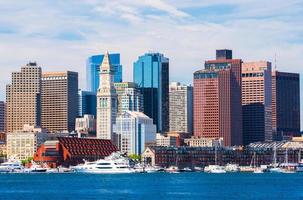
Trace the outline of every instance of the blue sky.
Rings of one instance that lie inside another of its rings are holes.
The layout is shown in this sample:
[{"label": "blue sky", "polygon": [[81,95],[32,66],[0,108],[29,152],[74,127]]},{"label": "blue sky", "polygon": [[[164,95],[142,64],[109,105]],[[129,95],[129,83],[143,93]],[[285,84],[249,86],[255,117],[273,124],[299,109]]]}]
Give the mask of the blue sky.
[{"label": "blue sky", "polygon": [[85,61],[88,56],[105,52],[107,49],[111,52],[120,52],[123,66],[124,81],[132,81],[132,65],[138,56],[148,51],[158,51],[170,58],[170,80],[187,83],[192,83],[192,73],[196,70],[201,69],[205,60],[214,58],[216,48],[232,48],[235,57],[247,61],[264,60],[273,61],[276,53],[278,70],[303,73],[303,0],[228,0],[109,0],[85,0],[81,1],[73,0],[46,0],[42,1],[34,0],[21,1],[13,0],[0,0],[0,100],[5,100],[5,85],[10,82],[12,71],[16,71],[29,61],[36,61],[46,71],[74,70],[80,72],[80,87],[85,88]]}]

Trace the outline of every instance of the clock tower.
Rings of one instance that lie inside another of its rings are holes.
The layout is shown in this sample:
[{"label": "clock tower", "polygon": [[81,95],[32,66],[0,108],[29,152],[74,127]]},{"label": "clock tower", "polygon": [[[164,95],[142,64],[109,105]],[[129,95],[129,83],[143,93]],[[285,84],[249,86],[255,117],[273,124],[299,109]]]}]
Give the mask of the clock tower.
[{"label": "clock tower", "polygon": [[100,82],[99,87],[97,93],[97,132],[96,136],[100,139],[106,139],[113,140],[113,125],[116,121],[117,109],[117,96],[116,91],[114,85],[114,73],[113,68],[110,62],[109,54],[107,51],[104,55],[103,61],[100,67]]}]

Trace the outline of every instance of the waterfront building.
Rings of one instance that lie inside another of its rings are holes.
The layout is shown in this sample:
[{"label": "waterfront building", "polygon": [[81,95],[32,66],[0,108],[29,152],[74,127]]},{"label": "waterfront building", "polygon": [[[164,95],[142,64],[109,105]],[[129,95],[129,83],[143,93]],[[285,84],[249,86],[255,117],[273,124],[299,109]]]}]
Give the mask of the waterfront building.
[{"label": "waterfront building", "polygon": [[243,144],[247,145],[250,143],[262,141],[271,141],[272,139],[272,85],[271,66],[271,62],[262,61],[257,62],[246,62],[242,63],[242,101],[243,123]]},{"label": "waterfront building", "polygon": [[[148,164],[164,167],[177,166],[181,169],[187,167],[204,167],[210,165],[215,165],[215,164],[223,166],[227,164],[237,164],[241,166],[249,166],[254,155],[257,157],[256,162],[256,166],[265,165],[269,165],[273,163],[274,146],[276,146],[276,157],[278,163],[285,163],[285,153],[287,148],[288,156],[288,163],[297,163],[300,157],[300,151],[303,151],[302,146],[295,146],[289,143],[285,142],[280,143],[264,143],[252,144],[246,148],[240,147],[238,148],[232,147],[173,147],[153,146],[147,147],[141,156],[143,161]],[[297,148],[288,148],[288,145],[290,145]]]},{"label": "waterfront building", "polygon": [[83,116],[87,114],[88,115],[92,115],[96,116],[96,112],[97,102],[96,93],[88,91],[78,90],[78,116]]},{"label": "waterfront building", "polygon": [[25,125],[23,129],[23,130],[11,132],[7,133],[7,138],[6,142],[7,150],[7,158],[9,158],[13,157],[20,160],[25,159],[27,159],[34,156],[34,154],[42,143],[47,140],[48,135],[47,134],[44,130],[40,128],[36,128],[33,126]]},{"label": "waterfront building", "polygon": [[78,114],[78,72],[65,71],[67,72],[48,72],[42,74],[42,93],[41,97],[42,107],[41,123],[42,127],[46,129],[51,132],[60,132],[64,131],[69,132],[73,131],[75,127],[75,120]]},{"label": "waterfront building", "polygon": [[147,144],[154,143],[156,140],[156,127],[153,123],[153,120],[143,113],[141,112],[130,111],[126,111],[117,117],[116,122],[114,126],[114,131],[116,135],[116,142],[119,150],[124,153],[131,154],[135,154],[140,155],[144,150]]},{"label": "waterfront building", "polygon": [[217,146],[218,147],[223,146],[223,138],[218,138],[220,139],[215,138],[211,138],[199,137],[192,136],[191,138],[184,139],[184,143],[188,146],[193,147],[213,147]]},{"label": "waterfront building", "polygon": [[119,83],[114,83],[115,88],[116,90],[118,102],[118,115],[121,114],[126,111],[132,111],[143,112],[143,96],[138,88],[137,84],[132,82],[123,82]]},{"label": "waterfront building", "polygon": [[7,154],[7,150],[6,152],[7,148],[6,145],[6,141],[1,141],[0,139],[0,157],[2,157]]},{"label": "waterfront building", "polygon": [[144,113],[151,118],[152,118],[157,127],[157,132],[162,133],[169,130],[169,59],[162,54],[158,53],[147,53],[139,57],[135,63],[134,61],[133,75],[134,81],[138,86],[143,94],[144,104]]},{"label": "waterfront building", "polygon": [[169,86],[169,130],[172,131],[186,132],[192,134],[193,130],[193,90],[192,86],[182,85],[180,83],[176,82],[172,82]]},{"label": "waterfront building", "polygon": [[172,146],[177,146],[177,137],[173,136],[163,135],[159,133],[157,133],[156,136],[156,146],[167,146],[165,147]]},{"label": "waterfront building", "polygon": [[241,93],[241,67],[242,63],[241,59],[232,59],[232,50],[217,50],[217,59],[208,61],[205,62],[205,69],[194,72],[194,136],[198,137],[217,138],[223,138],[225,146],[241,145],[243,141],[242,136],[242,116]]},{"label": "waterfront building", "polygon": [[21,72],[12,72],[12,82],[6,86],[6,126],[7,132],[13,132],[22,129],[24,124],[30,124],[36,126],[40,126],[41,112],[41,67],[37,66],[37,63],[31,62],[21,67]]},{"label": "waterfront building", "polygon": [[109,139],[109,140],[113,139],[113,125],[115,122],[117,114],[117,96],[116,91],[114,85],[114,71],[110,59],[109,54],[107,51],[104,56],[103,61],[100,67],[100,82],[98,91],[97,96],[97,138],[102,139]]},{"label": "waterfront building", "polygon": [[5,125],[5,106],[6,108],[5,102],[1,101],[0,102],[0,133],[3,132],[5,132],[5,128],[6,130]]},{"label": "waterfront building", "polygon": [[[86,70],[86,72],[87,90],[96,93],[99,87],[100,79],[99,81],[100,75],[99,77],[101,63],[103,62],[104,56],[105,55],[96,55],[92,56],[87,59]],[[120,63],[120,54],[109,54],[109,58],[110,58],[113,70],[113,81],[116,82],[122,82],[122,66]]]},{"label": "waterfront building", "polygon": [[90,161],[94,161],[98,159],[102,159],[117,151],[116,146],[109,140],[96,139],[88,138],[62,137],[58,137],[57,140],[49,140],[44,142],[37,151],[34,156],[34,162],[42,162],[53,168],[60,166],[68,167],[72,165],[73,166],[77,165],[84,162],[84,160]]},{"label": "waterfront building", "polygon": [[95,134],[96,132],[96,121],[94,115],[84,115],[84,116],[80,118],[76,118],[75,129],[76,132],[81,136],[81,135],[85,135],[88,136],[90,134]]},{"label": "waterfront building", "polygon": [[272,124],[274,136],[275,139],[281,140],[281,139],[300,135],[300,78],[299,74],[295,73],[289,73],[285,72],[273,71],[272,74]]}]

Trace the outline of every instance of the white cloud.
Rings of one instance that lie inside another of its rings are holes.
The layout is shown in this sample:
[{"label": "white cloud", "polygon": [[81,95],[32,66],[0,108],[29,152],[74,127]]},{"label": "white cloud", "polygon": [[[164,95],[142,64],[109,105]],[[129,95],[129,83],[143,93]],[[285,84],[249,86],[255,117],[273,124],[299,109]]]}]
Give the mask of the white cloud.
[{"label": "white cloud", "polygon": [[[302,6],[298,6],[297,1],[290,0],[288,6],[283,0],[278,0],[278,5],[252,0],[248,1],[232,0],[227,2],[236,9],[231,13],[222,13],[219,17],[225,19],[221,22],[206,21],[203,17],[198,17],[190,10],[193,6],[202,7],[221,5],[227,3],[223,0],[203,1],[164,1],[154,0],[146,1],[140,0],[100,1],[88,0],[83,2],[67,1],[48,1],[39,2],[35,1],[23,3],[18,1],[8,3],[0,2],[0,24],[14,28],[15,33],[7,34],[2,34],[0,25],[0,85],[0,99],[4,99],[5,89],[5,83],[10,83],[10,72],[19,70],[20,66],[31,60],[35,60],[42,66],[44,71],[69,69],[80,72],[81,87],[85,87],[85,62],[87,57],[94,54],[102,53],[107,50],[121,53],[121,58],[124,68],[124,80],[132,80],[132,65],[138,56],[150,50],[158,51],[163,53],[170,58],[170,70],[171,80],[189,83],[192,81],[192,73],[203,67],[204,60],[214,58],[216,48],[231,48],[234,52],[234,56],[246,60],[273,60],[273,55],[277,53],[278,69],[302,73],[303,60],[302,56],[303,48],[302,39],[303,31],[301,14],[296,14],[298,10],[302,10]],[[65,40],[64,36],[71,34],[82,36],[80,40]],[[297,11],[291,14],[291,10]]]}]

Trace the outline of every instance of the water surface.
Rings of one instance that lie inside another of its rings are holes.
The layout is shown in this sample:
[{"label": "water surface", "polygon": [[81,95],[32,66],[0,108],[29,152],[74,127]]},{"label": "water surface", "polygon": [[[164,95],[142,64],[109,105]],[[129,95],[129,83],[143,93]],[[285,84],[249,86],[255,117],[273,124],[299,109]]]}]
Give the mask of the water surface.
[{"label": "water surface", "polygon": [[187,173],[174,174],[160,173],[154,174],[138,174],[116,175],[68,174],[0,174],[0,199],[22,199],[26,200],[33,199],[127,199],[294,199],[303,199],[303,174],[272,174],[268,173],[264,174],[233,173],[225,174]]}]

